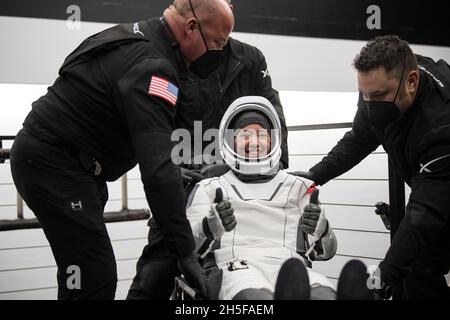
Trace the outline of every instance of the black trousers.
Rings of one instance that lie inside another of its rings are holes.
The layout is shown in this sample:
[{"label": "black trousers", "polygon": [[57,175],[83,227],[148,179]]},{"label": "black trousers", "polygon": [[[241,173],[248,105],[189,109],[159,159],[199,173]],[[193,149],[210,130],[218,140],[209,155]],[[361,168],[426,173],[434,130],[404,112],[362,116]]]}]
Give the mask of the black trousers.
[{"label": "black trousers", "polygon": [[[411,272],[407,274],[402,283],[403,292],[400,293],[400,298],[410,300],[450,300],[450,288],[448,285],[444,275],[449,271],[449,263],[450,251],[446,251],[445,248],[448,244],[435,249],[444,250],[439,255],[435,254],[425,259],[423,258],[418,260],[412,264]],[[441,257],[443,259],[438,259],[437,257]]]},{"label": "black trousers", "polygon": [[447,285],[445,277],[441,275],[433,276],[409,275],[403,282],[404,291],[405,299],[410,300],[450,300],[450,287]]},{"label": "black trousers", "polygon": [[14,182],[19,193],[38,219],[49,242],[58,268],[57,276],[58,286],[58,299],[114,299],[117,281],[116,262],[103,217],[104,207],[108,198],[108,193],[106,183],[83,169],[75,153],[69,151],[65,146],[55,142],[42,140],[40,136],[24,128],[17,135],[11,150],[11,169]]}]

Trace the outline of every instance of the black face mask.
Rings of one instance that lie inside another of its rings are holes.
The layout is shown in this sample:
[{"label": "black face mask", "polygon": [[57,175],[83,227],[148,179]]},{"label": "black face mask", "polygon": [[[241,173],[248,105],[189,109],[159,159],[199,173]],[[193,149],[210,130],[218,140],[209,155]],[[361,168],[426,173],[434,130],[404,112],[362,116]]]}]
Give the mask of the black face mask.
[{"label": "black face mask", "polygon": [[366,104],[368,109],[368,113],[369,123],[376,128],[381,130],[388,126],[391,123],[398,119],[400,115],[400,111],[396,105],[393,101],[367,101]]},{"label": "black face mask", "polygon": [[208,77],[211,73],[218,69],[222,58],[222,50],[207,50],[204,54],[195,60],[190,64],[189,70],[195,74],[199,77],[203,79]]},{"label": "black face mask", "polygon": [[[393,101],[364,101],[367,108],[368,114],[368,119],[370,124],[376,128],[382,130],[390,124],[395,121],[399,118],[401,114],[399,109],[395,103],[397,97],[403,81],[403,77],[405,69],[405,62],[404,60],[402,72],[399,85]],[[405,58],[406,61],[406,55]]]},{"label": "black face mask", "polygon": [[202,55],[190,64],[189,70],[201,78],[206,78],[219,67],[222,57],[223,50],[213,49],[208,49],[207,43],[202,30],[199,20],[196,15],[192,5],[191,0],[189,2],[194,18],[198,21],[198,25],[201,36],[204,43],[207,51]]}]

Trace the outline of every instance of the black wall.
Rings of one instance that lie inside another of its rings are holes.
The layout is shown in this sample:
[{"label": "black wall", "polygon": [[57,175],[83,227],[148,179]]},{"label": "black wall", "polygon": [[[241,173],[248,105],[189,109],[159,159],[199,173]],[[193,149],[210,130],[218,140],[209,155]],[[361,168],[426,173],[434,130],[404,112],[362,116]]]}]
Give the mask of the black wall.
[{"label": "black wall", "polygon": [[[450,46],[450,14],[445,9],[446,1],[366,0],[234,0],[236,22],[235,31],[242,32],[343,39],[366,40],[380,34],[395,33],[411,43]],[[136,21],[150,17],[161,15],[162,11],[170,4],[172,0],[34,0],[1,0],[0,9],[0,15],[57,19],[66,19],[70,15],[65,12],[68,6],[74,4],[81,8],[81,20],[86,21],[118,23]],[[366,26],[366,21],[369,16],[366,12],[367,7],[374,4],[381,8],[381,30],[369,30]]]}]

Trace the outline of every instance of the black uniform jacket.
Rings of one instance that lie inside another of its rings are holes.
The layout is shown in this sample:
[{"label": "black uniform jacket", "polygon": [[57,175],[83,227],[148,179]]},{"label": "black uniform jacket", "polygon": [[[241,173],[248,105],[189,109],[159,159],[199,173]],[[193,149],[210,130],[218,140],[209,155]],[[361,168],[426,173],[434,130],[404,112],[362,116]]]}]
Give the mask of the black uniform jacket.
[{"label": "black uniform jacket", "polygon": [[[281,162],[284,168],[288,168],[287,128],[283,111],[278,92],[272,88],[272,83],[264,55],[255,47],[229,37],[228,45],[224,48],[222,63],[218,71],[212,73],[207,79],[202,79],[189,72],[182,77],[181,103],[177,111],[176,121],[177,127],[187,129],[193,137],[194,131],[194,121],[201,121],[201,134],[212,128],[219,128],[220,122],[225,112],[232,102],[239,97],[251,95],[265,97],[272,103],[278,114],[282,128],[282,151]],[[200,154],[211,142],[205,139],[202,149],[194,150],[193,156]]]},{"label": "black uniform jacket", "polygon": [[170,157],[172,146],[170,137],[175,125],[175,116],[179,101],[179,82],[178,61],[166,31],[158,18],[153,18],[139,23],[118,25],[94,35],[85,40],[78,48],[67,57],[59,72],[60,76],[48,90],[47,94],[32,104],[32,114],[41,124],[67,142],[98,160],[102,167],[101,175],[105,180],[113,181],[132,168],[138,163],[148,203],[155,218],[169,242],[179,255],[185,255],[193,251],[193,242],[191,230],[185,215],[183,186],[179,168],[173,164]]},{"label": "black uniform jacket", "polygon": [[369,126],[367,112],[360,93],[357,112],[354,119],[352,127],[325,158],[311,169],[316,182],[321,185],[352,168],[381,144],[394,164],[396,171],[412,190],[406,209],[406,215],[403,219],[381,266],[382,278],[389,283],[397,284],[408,271],[419,269],[424,274],[442,275],[448,272],[450,265],[450,137],[450,67],[443,59],[436,62],[429,58],[417,55],[420,73],[418,91],[412,106],[399,119],[381,131]]}]

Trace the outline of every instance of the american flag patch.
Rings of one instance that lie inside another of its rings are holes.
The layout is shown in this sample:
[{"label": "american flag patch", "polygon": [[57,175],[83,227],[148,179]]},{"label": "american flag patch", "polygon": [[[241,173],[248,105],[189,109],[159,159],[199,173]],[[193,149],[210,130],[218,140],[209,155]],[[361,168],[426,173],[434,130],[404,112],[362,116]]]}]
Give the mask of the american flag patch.
[{"label": "american flag patch", "polygon": [[178,88],[174,84],[163,78],[153,75],[149,86],[148,93],[150,95],[156,96],[161,98],[165,100],[174,106],[176,105],[178,93]]}]

